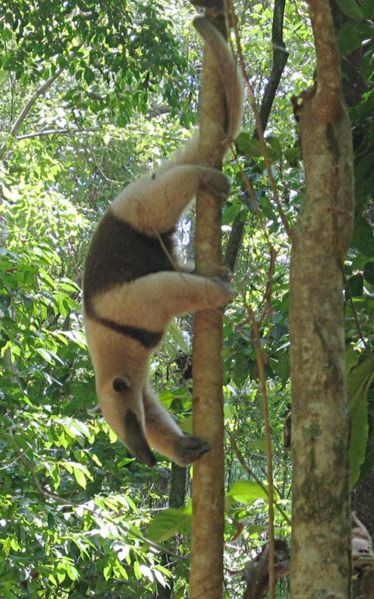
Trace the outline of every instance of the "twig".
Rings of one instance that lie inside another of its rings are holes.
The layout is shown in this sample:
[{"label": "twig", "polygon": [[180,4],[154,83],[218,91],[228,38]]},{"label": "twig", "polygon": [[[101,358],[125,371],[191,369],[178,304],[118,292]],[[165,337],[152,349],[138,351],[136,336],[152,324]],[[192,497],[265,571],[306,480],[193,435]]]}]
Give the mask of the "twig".
[{"label": "twig", "polygon": [[60,129],[47,129],[26,134],[20,135],[15,136],[17,140],[22,140],[52,135],[59,135],[87,133],[93,133],[101,130],[98,128],[81,129],[71,128],[62,128]]},{"label": "twig", "polygon": [[262,406],[265,434],[265,438],[267,461],[268,502],[268,525],[269,547],[269,591],[270,599],[275,599],[275,585],[276,581],[275,574],[275,548],[274,525],[274,499],[273,476],[273,463],[269,409],[264,362],[260,339],[259,324],[250,308],[247,308],[250,310],[249,314],[252,321],[252,335],[255,349],[260,382],[262,401]]}]

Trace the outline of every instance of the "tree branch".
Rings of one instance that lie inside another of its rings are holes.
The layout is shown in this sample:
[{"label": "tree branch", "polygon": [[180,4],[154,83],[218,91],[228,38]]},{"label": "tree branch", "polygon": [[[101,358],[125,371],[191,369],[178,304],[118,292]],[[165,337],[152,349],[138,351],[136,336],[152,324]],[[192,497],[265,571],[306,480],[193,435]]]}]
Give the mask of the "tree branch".
[{"label": "tree branch", "polygon": [[[17,133],[33,107],[39,97],[46,93],[46,92],[65,69],[65,67],[61,67],[57,69],[56,73],[40,85],[34,93],[29,99],[24,106],[16,119],[9,132],[6,140],[0,148],[0,156],[2,156],[5,150],[7,142],[10,137],[15,137]],[[69,58],[72,59],[77,51],[84,43],[80,43],[71,53]]]},{"label": "tree branch", "polygon": [[61,68],[56,71],[56,73],[41,85],[39,87],[29,99],[24,106],[18,116],[7,135],[7,139],[3,143],[0,148],[0,156],[3,156],[8,141],[10,137],[15,137],[22,124],[30,112],[38,98],[42,95],[47,91],[62,72],[64,68]]},{"label": "tree branch", "polygon": [[60,129],[47,129],[26,134],[22,135],[17,135],[16,138],[18,140],[22,140],[35,138],[52,135],[64,135],[86,133],[95,133],[101,130],[98,128],[76,129],[78,128],[62,128]]},{"label": "tree branch", "polygon": [[[266,129],[268,120],[279,83],[289,56],[283,38],[284,11],[285,5],[285,0],[275,0],[273,12],[272,35],[272,42],[273,56],[271,73],[265,88],[259,112],[260,120],[263,131]],[[256,130],[253,135],[258,135]]]},{"label": "tree branch", "polygon": [[19,115],[10,130],[9,136],[15,136],[20,128],[23,122],[28,115],[31,110],[37,99],[45,93],[64,70],[65,69],[61,68],[56,71],[56,73],[40,85],[39,87],[29,99],[25,105],[22,109]]}]

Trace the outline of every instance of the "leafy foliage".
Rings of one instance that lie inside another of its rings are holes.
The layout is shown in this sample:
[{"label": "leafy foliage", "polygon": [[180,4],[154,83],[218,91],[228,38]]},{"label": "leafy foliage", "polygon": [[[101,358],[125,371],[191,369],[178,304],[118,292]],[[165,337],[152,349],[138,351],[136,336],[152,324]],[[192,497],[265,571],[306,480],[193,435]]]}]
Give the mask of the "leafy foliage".
[{"label": "leafy foliage", "polygon": [[61,100],[75,115],[75,120],[79,120],[79,110],[92,112],[101,118],[114,112],[118,125],[124,125],[134,110],[145,112],[149,93],[161,89],[166,99],[175,105],[179,93],[183,95],[183,86],[176,85],[181,70],[186,67],[186,60],[180,51],[172,33],[170,18],[164,16],[160,2],[108,1],[103,5],[85,1],[63,3],[56,1],[42,3],[32,0],[17,0],[10,4],[6,1],[0,2],[2,17],[0,25],[0,37],[3,43],[1,66],[7,72],[11,72],[24,84],[53,76],[59,68],[69,74],[68,83],[62,93]]}]

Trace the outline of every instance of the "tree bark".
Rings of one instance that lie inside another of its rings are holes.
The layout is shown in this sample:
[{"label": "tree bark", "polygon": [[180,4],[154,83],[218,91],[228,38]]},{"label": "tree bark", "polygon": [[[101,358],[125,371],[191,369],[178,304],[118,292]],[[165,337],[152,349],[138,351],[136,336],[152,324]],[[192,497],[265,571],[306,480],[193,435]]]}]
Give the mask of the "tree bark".
[{"label": "tree bark", "polygon": [[[198,312],[195,317],[193,347],[193,422],[194,434],[208,440],[212,449],[195,463],[192,485],[193,518],[192,523],[192,550],[190,580],[190,599],[221,599],[223,592],[223,552],[224,496],[223,409],[221,348],[222,344],[222,314],[217,310]],[[224,92],[211,50],[207,46],[205,50],[200,112],[200,150],[205,164],[219,168],[222,164],[224,128],[226,120],[226,108]],[[210,276],[219,274],[221,262],[221,209],[217,199],[205,192],[199,192],[196,205],[196,265],[198,273]],[[225,27],[224,18],[207,9],[207,16],[224,33]]]},{"label": "tree bark", "polygon": [[304,207],[292,236],[291,275],[291,370],[293,405],[292,411],[293,497],[291,580],[292,597],[317,597],[321,599],[347,599],[350,595],[351,566],[350,561],[350,513],[348,483],[348,443],[349,429],[345,377],[343,294],[343,261],[351,239],[354,207],[351,128],[342,97],[340,68],[330,8],[328,0],[308,0],[318,62],[318,84],[295,102],[299,122],[306,183]]}]

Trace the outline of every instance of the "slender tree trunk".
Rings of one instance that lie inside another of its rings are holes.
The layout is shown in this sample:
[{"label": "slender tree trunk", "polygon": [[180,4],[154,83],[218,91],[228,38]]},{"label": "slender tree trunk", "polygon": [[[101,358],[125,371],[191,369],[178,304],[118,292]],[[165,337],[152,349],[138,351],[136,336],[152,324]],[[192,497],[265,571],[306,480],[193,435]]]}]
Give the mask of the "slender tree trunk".
[{"label": "slender tree trunk", "polygon": [[[222,370],[221,356],[222,338],[222,315],[218,310],[198,312],[195,317],[193,348],[193,378],[194,394],[193,417],[194,434],[208,440],[212,449],[194,465],[192,488],[193,515],[192,528],[192,549],[190,583],[190,599],[221,599],[223,592],[223,538],[224,516],[224,476]],[[204,162],[208,165],[221,167],[223,155],[222,136],[225,123],[225,101],[224,92],[211,50],[206,46],[204,63],[200,113],[200,128],[201,150],[205,158]],[[221,209],[216,199],[205,192],[198,193],[196,208],[196,264],[198,273],[209,276],[217,275],[221,262]],[[211,14],[207,11],[207,15],[224,33],[224,20]]]},{"label": "slender tree trunk", "polygon": [[350,595],[351,566],[350,561],[350,513],[348,483],[348,443],[349,429],[345,377],[343,297],[343,263],[351,238],[354,207],[351,130],[342,95],[340,69],[331,14],[328,0],[309,0],[309,5],[318,61],[318,84],[294,103],[299,120],[301,144],[305,169],[306,191],[304,206],[293,235],[291,271],[291,368],[293,403],[292,414],[292,446],[294,467],[293,490],[293,516],[291,590],[294,598],[347,599]]}]

